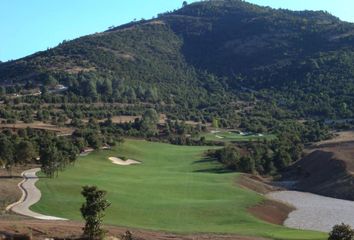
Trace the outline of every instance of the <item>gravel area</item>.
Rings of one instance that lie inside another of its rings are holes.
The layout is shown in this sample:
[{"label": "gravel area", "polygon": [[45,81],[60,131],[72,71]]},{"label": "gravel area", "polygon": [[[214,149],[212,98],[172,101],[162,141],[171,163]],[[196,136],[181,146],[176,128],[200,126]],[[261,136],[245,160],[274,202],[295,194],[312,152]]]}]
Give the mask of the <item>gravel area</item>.
[{"label": "gravel area", "polygon": [[287,220],[284,223],[285,226],[298,229],[310,230],[314,230],[326,232],[330,231],[334,225],[342,223],[342,222],[350,225],[354,228],[354,201],[349,201],[326,197],[314,194],[294,191],[281,191],[277,192],[272,192],[266,195],[268,198],[286,203],[293,206],[297,209],[290,213]]}]

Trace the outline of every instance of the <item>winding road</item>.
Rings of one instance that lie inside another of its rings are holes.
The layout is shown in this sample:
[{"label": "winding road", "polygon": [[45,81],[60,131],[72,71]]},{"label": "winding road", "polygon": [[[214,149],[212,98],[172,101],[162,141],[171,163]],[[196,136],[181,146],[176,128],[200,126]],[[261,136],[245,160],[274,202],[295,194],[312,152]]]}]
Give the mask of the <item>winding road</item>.
[{"label": "winding road", "polygon": [[31,169],[23,172],[22,175],[24,179],[18,184],[18,186],[22,192],[22,196],[21,196],[20,200],[10,205],[6,209],[7,211],[11,211],[18,214],[38,219],[45,220],[68,220],[66,219],[60,218],[52,216],[43,215],[32,211],[29,208],[40,200],[41,196],[41,191],[34,185],[39,179],[36,174],[36,173],[40,171],[40,168],[34,168],[36,169]]}]

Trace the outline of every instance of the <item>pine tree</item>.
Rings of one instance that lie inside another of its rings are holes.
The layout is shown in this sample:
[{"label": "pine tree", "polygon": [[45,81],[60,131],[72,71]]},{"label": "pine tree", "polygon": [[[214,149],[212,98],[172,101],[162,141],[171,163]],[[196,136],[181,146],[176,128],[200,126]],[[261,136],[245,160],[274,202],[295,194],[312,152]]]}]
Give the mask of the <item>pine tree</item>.
[{"label": "pine tree", "polygon": [[86,201],[82,206],[80,210],[83,218],[85,219],[84,235],[90,240],[97,239],[104,239],[105,231],[101,228],[102,220],[104,216],[104,211],[111,205],[105,198],[107,192],[100,190],[95,186],[84,186],[82,190],[81,194],[85,197]]}]

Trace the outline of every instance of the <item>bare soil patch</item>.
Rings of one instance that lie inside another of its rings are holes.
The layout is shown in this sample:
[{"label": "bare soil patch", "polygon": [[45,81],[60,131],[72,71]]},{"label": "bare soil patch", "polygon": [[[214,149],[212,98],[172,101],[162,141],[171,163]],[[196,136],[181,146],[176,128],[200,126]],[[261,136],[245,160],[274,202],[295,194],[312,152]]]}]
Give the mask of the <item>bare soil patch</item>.
[{"label": "bare soil patch", "polygon": [[[82,233],[83,224],[78,222],[55,222],[32,220],[0,220],[0,233],[12,234],[31,234],[34,239],[42,239],[50,237],[63,238],[78,238]],[[132,232],[134,238],[144,240],[164,240],[168,239],[191,240],[199,239],[200,240],[264,240],[264,238],[248,237],[233,235],[202,234],[190,234],[182,235],[162,232],[131,229],[121,227],[107,226],[104,228],[109,231],[108,236],[114,236],[119,238],[121,236],[128,230]]]},{"label": "bare soil patch", "polygon": [[0,124],[0,128],[5,129],[12,129],[16,130],[19,129],[23,129],[28,128],[45,130],[55,132],[59,135],[71,135],[74,131],[74,129],[65,127],[61,127],[54,125],[41,122],[37,121],[36,121],[32,123],[25,123],[5,124]]},{"label": "bare soil patch", "polygon": [[[143,117],[140,115],[132,115],[128,116],[126,115],[123,115],[119,116],[115,116],[111,118],[111,119],[113,123],[127,123],[134,122],[136,118],[140,120]],[[166,122],[166,118],[167,118],[165,114],[160,114],[159,121],[160,124],[164,124]],[[108,119],[100,119],[96,121],[99,122],[104,122]],[[87,123],[90,120],[88,119],[82,119],[84,120],[82,121]]]},{"label": "bare soil patch", "polygon": [[[284,222],[288,217],[291,212],[296,209],[284,203],[273,200],[267,199],[262,202],[262,203],[255,206],[249,208],[248,212],[254,216],[262,220],[270,223],[279,225],[283,225]],[[281,190],[281,188],[272,186],[267,183],[267,180],[262,178],[258,176],[247,175],[243,175],[238,178],[237,182],[241,187],[246,188],[261,194],[264,195],[274,191]]]},{"label": "bare soil patch", "polygon": [[283,173],[286,180],[294,180],[298,182],[294,185],[294,190],[310,192],[326,196],[350,200],[354,200],[354,142],[331,142],[333,143],[326,142],[314,148],[310,149],[309,153],[302,159],[289,168],[287,172]]},{"label": "bare soil patch", "polygon": [[[115,116],[111,118],[113,123],[125,123],[134,122],[136,118],[137,119],[141,119],[141,115],[133,116],[125,116],[121,115],[123,116]],[[101,119],[97,120],[97,122],[101,123],[106,121],[108,119]],[[90,120],[88,119],[83,119],[83,122],[87,123]]]},{"label": "bare soil patch", "polygon": [[237,184],[242,187],[256,192],[262,194],[266,194],[273,191],[281,190],[280,188],[270,185],[267,181],[267,180],[262,178],[258,176],[255,176],[243,174],[237,180]]},{"label": "bare soil patch", "polygon": [[248,210],[251,214],[262,220],[273,224],[282,225],[288,217],[291,212],[295,210],[295,208],[289,205],[279,202],[272,200],[268,200],[268,199],[263,202],[263,203],[250,208]]},{"label": "bare soil patch", "polygon": [[334,137],[330,139],[326,140],[316,143],[315,144],[316,147],[320,147],[322,145],[332,144],[336,144],[345,142],[349,142],[354,141],[354,131],[342,131],[334,133]]}]

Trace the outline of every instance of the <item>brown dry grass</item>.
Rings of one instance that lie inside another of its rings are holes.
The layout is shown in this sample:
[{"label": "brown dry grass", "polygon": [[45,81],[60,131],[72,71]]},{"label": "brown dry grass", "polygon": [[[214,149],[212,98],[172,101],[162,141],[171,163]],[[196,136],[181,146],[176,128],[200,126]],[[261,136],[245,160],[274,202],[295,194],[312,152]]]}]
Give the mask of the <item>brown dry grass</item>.
[{"label": "brown dry grass", "polygon": [[[62,221],[58,222],[52,221],[26,220],[16,220],[8,219],[6,220],[0,220],[0,233],[15,234],[29,234],[33,236],[33,239],[42,239],[50,237],[63,238],[78,238],[82,233],[82,223],[70,221]],[[135,239],[150,240],[164,240],[168,239],[191,240],[199,239],[200,240],[264,240],[264,238],[250,237],[231,235],[201,234],[191,234],[181,235],[169,233],[125,228],[121,227],[105,226],[105,229],[109,231],[108,236],[121,237],[127,230],[131,231]]]},{"label": "brown dry grass", "polygon": [[54,125],[46,123],[40,122],[41,121],[36,121],[32,123],[24,123],[20,122],[13,124],[0,124],[0,128],[5,129],[23,129],[27,128],[38,129],[56,132],[57,134],[62,135],[71,135],[75,129],[66,127],[61,127]]},{"label": "brown dry grass", "polygon": [[[140,115],[130,116],[126,116],[122,115],[120,116],[115,116],[111,118],[113,123],[125,123],[134,122],[136,118],[137,119],[141,119],[143,117]],[[166,122],[166,118],[167,118],[165,114],[160,114],[159,121],[160,124],[164,124]],[[97,120],[97,122],[103,122],[107,120],[108,119],[99,119],[101,120]],[[90,120],[88,119],[83,119],[83,122],[87,123]]]},{"label": "brown dry grass", "polygon": [[315,144],[315,146],[318,146],[330,144],[336,144],[345,142],[349,142],[354,141],[354,131],[342,131],[334,133],[334,137],[331,139],[322,141]]},{"label": "brown dry grass", "polygon": [[[140,119],[142,117],[138,115],[136,116],[115,116],[111,118],[113,123],[125,123],[134,122],[136,118]],[[101,119],[97,120],[97,122],[101,123],[106,121],[108,119]],[[88,119],[83,119],[82,121],[85,123],[86,123],[90,120]]]}]

